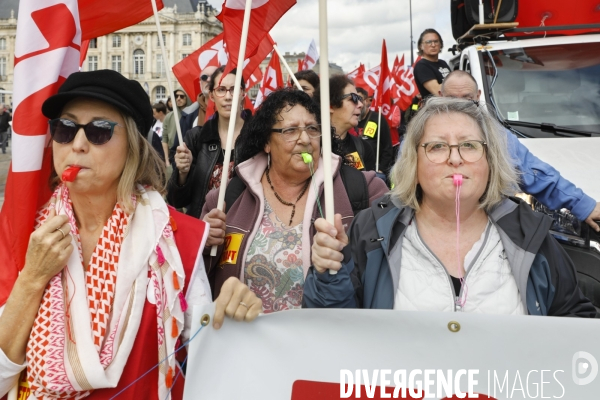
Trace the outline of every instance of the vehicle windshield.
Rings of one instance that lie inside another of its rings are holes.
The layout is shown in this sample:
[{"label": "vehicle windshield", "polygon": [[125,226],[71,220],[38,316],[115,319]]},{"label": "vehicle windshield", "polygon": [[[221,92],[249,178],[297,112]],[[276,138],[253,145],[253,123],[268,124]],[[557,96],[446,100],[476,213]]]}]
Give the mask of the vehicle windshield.
[{"label": "vehicle windshield", "polygon": [[[600,132],[600,43],[578,43],[510,49],[490,52],[496,65],[498,76],[491,93],[500,113],[506,120],[536,123],[547,123],[570,128],[593,132]],[[494,69],[487,53],[484,53],[484,64],[489,84],[493,80]]]}]

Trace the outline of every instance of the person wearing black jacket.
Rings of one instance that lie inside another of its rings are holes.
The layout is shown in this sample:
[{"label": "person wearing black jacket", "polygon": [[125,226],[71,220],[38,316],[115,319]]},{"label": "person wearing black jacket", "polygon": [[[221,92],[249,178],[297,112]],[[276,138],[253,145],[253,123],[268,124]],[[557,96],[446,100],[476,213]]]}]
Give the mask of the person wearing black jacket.
[{"label": "person wearing black jacket", "polygon": [[[336,75],[331,77],[329,81],[330,97],[331,127],[335,128],[334,137],[336,139],[342,155],[345,159],[346,164],[350,165],[359,170],[364,171],[371,171],[375,170],[375,154],[370,145],[365,145],[362,139],[357,136],[352,129],[358,125],[361,114],[361,111],[364,106],[362,97],[357,92],[353,81],[344,75]],[[318,102],[320,99],[320,87],[314,94],[313,99]],[[321,82],[321,86],[326,83]]]},{"label": "person wearing black jacket", "polygon": [[438,58],[443,48],[443,41],[439,33],[433,29],[426,29],[421,34],[418,41],[418,53],[421,57],[414,67],[414,77],[419,91],[423,99],[430,96],[438,96],[443,80],[450,72],[450,68],[446,62]]},{"label": "person wearing black jacket", "polygon": [[[184,139],[184,144],[178,147],[174,158],[176,167],[167,185],[167,202],[177,208],[186,207],[188,215],[199,218],[205,201],[205,197],[209,190],[220,187],[222,173],[224,168],[224,154],[230,117],[235,119],[234,142],[239,134],[245,122],[242,116],[248,114],[242,111],[243,97],[240,98],[240,103],[233,106],[232,101],[235,77],[235,69],[222,78],[224,66],[214,72],[210,81],[210,99],[214,102],[217,113],[202,127],[196,127],[188,131]],[[228,168],[230,177],[233,170],[233,155]],[[244,87],[243,79],[240,85],[243,91]]]},{"label": "person wearing black jacket", "polygon": [[368,95],[367,91],[361,87],[357,87],[357,92],[364,98],[364,106],[361,113],[361,118],[355,130],[360,138],[372,148],[374,154],[377,154],[377,139],[380,135],[379,152],[379,171],[387,176],[394,162],[392,141],[391,141],[390,128],[384,116],[381,119],[381,124],[378,130],[378,112],[371,111],[370,108],[373,97]]},{"label": "person wearing black jacket", "polygon": [[5,109],[4,105],[0,103],[0,144],[2,148],[2,153],[6,155],[6,148],[8,140],[8,131],[10,127],[9,123],[12,119],[11,115]]}]

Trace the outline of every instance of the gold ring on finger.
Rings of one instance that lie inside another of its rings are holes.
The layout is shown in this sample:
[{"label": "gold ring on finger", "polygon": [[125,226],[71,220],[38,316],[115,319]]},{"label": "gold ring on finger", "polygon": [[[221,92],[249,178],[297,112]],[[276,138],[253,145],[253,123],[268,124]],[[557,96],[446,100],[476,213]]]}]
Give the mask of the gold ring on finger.
[{"label": "gold ring on finger", "polygon": [[240,305],[243,306],[248,309],[249,307],[245,302],[241,301],[240,300]]},{"label": "gold ring on finger", "polygon": [[58,231],[60,231],[60,234],[61,232],[63,236],[63,240],[66,236],[66,234],[59,228],[55,229]]}]

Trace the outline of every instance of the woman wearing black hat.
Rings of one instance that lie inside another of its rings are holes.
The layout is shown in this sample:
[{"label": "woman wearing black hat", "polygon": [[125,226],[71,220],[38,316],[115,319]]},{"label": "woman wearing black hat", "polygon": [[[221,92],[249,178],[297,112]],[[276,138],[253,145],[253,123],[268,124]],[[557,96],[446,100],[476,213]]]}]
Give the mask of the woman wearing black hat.
[{"label": "woman wearing black hat", "polygon": [[[211,297],[203,264],[194,262],[202,249],[206,235],[197,221],[169,210],[161,197],[164,186],[164,165],[142,135],[149,129],[153,117],[148,97],[139,84],[112,70],[72,73],[55,95],[46,100],[41,110],[49,119],[53,158],[52,197],[38,214],[27,252],[25,264],[4,307],[0,308],[0,397],[20,380],[19,389],[30,391],[35,398],[108,398],[116,394],[174,351],[179,337],[189,335],[188,305],[207,303]],[[172,356],[158,368],[128,389],[127,397],[165,399],[171,387],[173,398],[182,398],[183,380],[173,381],[179,370]],[[228,282],[227,292],[218,299],[214,323],[218,329],[225,314],[240,319],[253,320],[262,308],[260,300],[238,281],[233,279]],[[185,248],[177,249],[177,237],[199,238]]]}]

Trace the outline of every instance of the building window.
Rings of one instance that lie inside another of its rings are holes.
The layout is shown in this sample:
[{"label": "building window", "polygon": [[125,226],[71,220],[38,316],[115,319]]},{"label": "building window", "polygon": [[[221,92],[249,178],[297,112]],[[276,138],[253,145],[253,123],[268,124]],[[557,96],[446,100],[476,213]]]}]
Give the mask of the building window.
[{"label": "building window", "polygon": [[183,46],[190,46],[192,43],[192,39],[191,34],[183,34]]},{"label": "building window", "polygon": [[[162,35],[163,44],[166,45],[166,36],[167,35],[163,34]],[[160,41],[157,35],[157,45],[160,46]]]},{"label": "building window", "polygon": [[112,70],[121,73],[122,57],[121,55],[113,55],[112,58]]},{"label": "building window", "polygon": [[6,45],[7,41],[6,43],[6,38],[0,38],[0,50],[6,50]]},{"label": "building window", "polygon": [[97,40],[95,37],[94,39],[90,39],[89,43],[88,48],[94,49],[97,48]]},{"label": "building window", "polygon": [[189,54],[188,53],[184,53],[181,55],[181,59],[182,59],[186,58]]},{"label": "building window", "polygon": [[164,65],[162,54],[157,54],[156,59],[156,71],[159,76],[162,77],[166,76],[166,72],[165,63]]},{"label": "building window", "polygon": [[[5,103],[5,95],[4,93],[0,93],[0,103]],[[4,90],[4,88],[0,87],[0,91]]]},{"label": "building window", "polygon": [[145,54],[143,50],[139,49],[138,49],[133,52],[134,69],[134,74],[136,75],[140,75],[144,74],[144,68]]},{"label": "building window", "polygon": [[88,71],[94,71],[98,70],[98,56],[88,56]]},{"label": "building window", "polygon": [[166,91],[165,87],[161,86],[157,86],[155,89],[155,102],[164,101],[166,101]]},{"label": "building window", "polygon": [[113,35],[112,38],[112,47],[115,48],[120,48],[121,46],[121,36],[119,35]]},{"label": "building window", "polygon": [[7,58],[5,57],[0,57],[0,80],[6,80],[7,70]]}]

